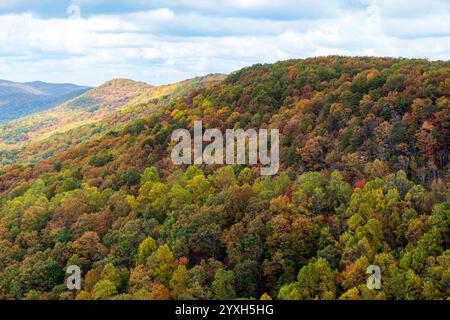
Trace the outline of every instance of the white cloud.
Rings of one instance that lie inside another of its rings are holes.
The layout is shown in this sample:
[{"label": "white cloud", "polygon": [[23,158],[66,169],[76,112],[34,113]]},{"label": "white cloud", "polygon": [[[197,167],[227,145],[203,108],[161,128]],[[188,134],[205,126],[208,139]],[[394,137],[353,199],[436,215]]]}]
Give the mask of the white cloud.
[{"label": "white cloud", "polygon": [[[444,1],[436,1],[439,11],[431,9],[426,12],[420,3],[413,1],[409,8],[410,16],[403,15],[398,7],[393,7],[387,1],[353,0],[361,5],[363,9],[347,10],[344,5],[335,6],[334,16],[310,19],[274,19],[239,15],[219,17],[195,10],[179,12],[170,7],[125,14],[83,16],[79,19],[43,18],[29,13],[0,15],[0,78],[23,81],[36,80],[66,82],[95,85],[115,77],[127,77],[156,84],[168,83],[212,72],[229,72],[250,64],[285,59],[334,54],[418,57],[434,59],[450,59],[450,10]],[[244,10],[267,10],[274,7],[273,1],[231,0],[222,4],[228,9],[238,7]],[[195,9],[202,5],[211,6],[211,1],[195,0],[179,0],[178,4],[188,5]],[[292,6],[295,1],[284,0],[279,5]],[[305,1],[296,2],[300,10]],[[397,10],[397,16],[387,12]],[[319,10],[308,8],[309,12]]]}]

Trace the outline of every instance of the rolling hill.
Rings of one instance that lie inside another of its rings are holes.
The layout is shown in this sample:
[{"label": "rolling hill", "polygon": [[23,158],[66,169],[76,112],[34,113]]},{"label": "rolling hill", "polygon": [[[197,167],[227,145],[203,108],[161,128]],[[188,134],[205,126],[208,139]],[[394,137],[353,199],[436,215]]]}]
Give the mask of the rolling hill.
[{"label": "rolling hill", "polygon": [[[450,62],[370,57],[353,58],[332,56],[287,61],[244,68],[225,77],[201,78],[165,87],[137,87],[138,95],[127,94],[125,106],[98,120],[46,138],[15,153],[14,163],[0,171],[0,299],[152,300],[171,299],[261,299],[300,300],[337,299],[448,299],[450,295],[450,197],[448,176],[450,141]],[[217,128],[223,131],[229,128],[276,128],[280,130],[280,172],[274,177],[260,177],[258,167],[244,165],[222,166],[177,166],[171,160],[173,130],[183,128],[193,131],[194,120],[202,120],[205,128]],[[84,278],[82,291],[72,292],[64,286],[65,268],[71,265],[80,266]],[[382,284],[379,290],[368,289],[366,271],[371,264],[380,267]],[[50,154],[43,156],[44,149],[53,149]],[[71,114],[68,103],[63,114]],[[127,81],[119,86],[136,86]],[[91,103],[79,104],[89,110]]]},{"label": "rolling hill", "polygon": [[3,166],[19,163],[23,164],[30,163],[49,158],[56,153],[99,136],[113,128],[118,129],[124,126],[133,119],[139,119],[178,98],[188,95],[190,91],[210,83],[222,80],[223,75],[208,75],[210,76],[196,78],[169,85],[154,87],[144,83],[123,79],[115,79],[89,91],[59,106],[43,112],[5,124],[0,124],[0,158]]},{"label": "rolling hill", "polygon": [[42,111],[49,109],[70,99],[80,95],[90,88],[84,87],[71,84],[51,84],[38,81],[25,83],[20,83],[3,80],[0,80],[0,123],[11,121],[20,118]]}]

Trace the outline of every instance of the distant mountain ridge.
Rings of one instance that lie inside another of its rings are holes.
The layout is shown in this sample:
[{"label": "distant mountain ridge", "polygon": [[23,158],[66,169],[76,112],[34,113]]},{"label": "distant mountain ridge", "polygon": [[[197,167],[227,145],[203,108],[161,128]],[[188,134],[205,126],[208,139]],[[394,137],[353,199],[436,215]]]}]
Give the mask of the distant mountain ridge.
[{"label": "distant mountain ridge", "polygon": [[[105,116],[113,113],[118,109],[147,89],[152,88],[148,84],[125,79],[114,79],[98,87],[85,91],[81,94],[69,99],[67,99],[60,104],[20,119],[8,122],[0,125],[0,143],[12,144],[25,142],[36,139],[37,137],[42,138],[57,131],[63,132],[83,124],[99,120]],[[35,90],[43,89],[41,85],[32,88]]]},{"label": "distant mountain ridge", "polygon": [[216,74],[199,77],[168,85],[158,86],[152,86],[146,83],[120,78],[111,80],[78,96],[50,109],[7,123],[0,123],[0,166],[13,164],[20,159],[21,163],[47,158],[57,152],[78,144],[91,138],[101,135],[111,128],[117,129],[127,125],[131,121],[147,116],[164,105],[188,95],[192,91],[211,83],[222,81],[226,76]]},{"label": "distant mountain ridge", "polygon": [[80,95],[91,89],[88,87],[65,83],[61,84],[47,83],[39,81],[21,83],[5,80],[0,80],[0,124],[14,120],[39,112],[44,111]]}]

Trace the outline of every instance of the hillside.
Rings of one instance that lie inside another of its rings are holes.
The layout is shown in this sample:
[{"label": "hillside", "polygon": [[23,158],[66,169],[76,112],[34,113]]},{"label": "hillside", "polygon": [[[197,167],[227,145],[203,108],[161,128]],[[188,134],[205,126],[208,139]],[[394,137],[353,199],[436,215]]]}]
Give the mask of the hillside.
[{"label": "hillside", "polygon": [[[31,165],[16,164],[3,169],[0,180],[0,298],[51,299],[255,299],[271,297],[275,299],[448,299],[450,295],[450,202],[448,171],[450,143],[450,62],[385,58],[323,57],[252,66],[213,81],[202,81],[182,94],[175,90],[158,89],[163,97],[154,100],[151,91],[134,96],[126,108],[98,122],[103,134],[97,136],[87,129],[85,139],[71,147],[66,144],[76,135],[73,131],[62,134],[53,143],[68,146]],[[172,131],[181,128],[193,129],[193,120],[202,119],[205,128],[278,128],[281,134],[280,149],[281,170],[276,177],[260,177],[257,168],[243,166],[176,166],[170,161]],[[64,287],[64,269],[70,265],[80,265],[84,275],[83,290],[75,294]],[[369,290],[366,285],[368,265],[380,266],[383,284],[380,290]]]},{"label": "hillside", "polygon": [[0,123],[8,122],[20,118],[49,109],[55,106],[82,94],[90,88],[84,87],[69,84],[53,84],[36,81],[35,82],[21,83],[13,82],[4,80],[0,80]]},{"label": "hillside", "polygon": [[188,80],[178,83],[157,87],[150,86],[145,83],[122,79],[117,79],[109,82],[59,106],[38,114],[0,126],[0,152],[1,166],[12,165],[17,163],[26,164],[48,158],[58,152],[101,135],[113,128],[118,129],[124,126],[131,120],[141,118],[177,98],[187,95],[190,91],[200,87],[206,83],[223,80],[223,75],[211,75]]},{"label": "hillside", "polygon": [[26,118],[5,124],[0,126],[0,133],[2,148],[6,149],[10,148],[14,148],[28,142],[40,140],[55,133],[67,131],[82,124],[89,122],[94,122],[102,118],[115,112],[119,108],[125,105],[130,99],[134,98],[150,87],[149,85],[129,80],[118,79],[109,82],[97,88],[92,89],[81,95],[64,103],[62,105]]}]

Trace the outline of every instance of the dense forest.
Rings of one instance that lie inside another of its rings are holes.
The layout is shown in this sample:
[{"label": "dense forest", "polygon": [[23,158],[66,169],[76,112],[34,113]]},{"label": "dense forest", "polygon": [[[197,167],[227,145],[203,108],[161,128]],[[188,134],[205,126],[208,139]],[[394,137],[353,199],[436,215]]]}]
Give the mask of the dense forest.
[{"label": "dense forest", "polygon": [[[450,207],[449,198],[450,62],[383,58],[349,58],[332,56],[248,67],[223,78],[200,82],[177,94],[176,90],[147,99],[135,99],[126,116],[107,120],[51,139],[54,152],[30,163],[20,155],[0,171],[0,299],[384,299],[450,299]],[[275,128],[280,130],[280,173],[273,177],[260,177],[258,168],[243,165],[225,166],[176,166],[170,161],[172,131],[181,128],[192,130],[194,120],[202,120],[204,128]],[[82,291],[69,291],[66,286],[66,267],[80,265],[83,274]],[[367,289],[368,265],[379,265],[383,282],[380,290]],[[82,142],[68,143],[78,132],[83,134]]]}]

